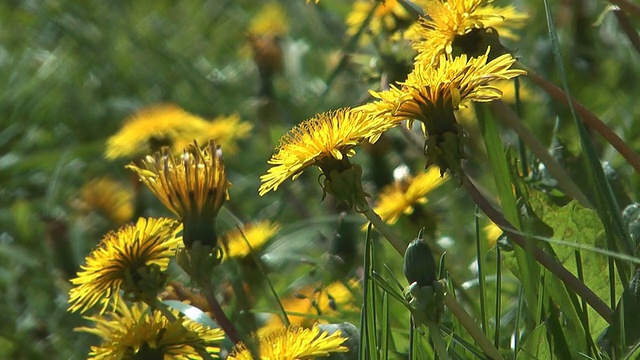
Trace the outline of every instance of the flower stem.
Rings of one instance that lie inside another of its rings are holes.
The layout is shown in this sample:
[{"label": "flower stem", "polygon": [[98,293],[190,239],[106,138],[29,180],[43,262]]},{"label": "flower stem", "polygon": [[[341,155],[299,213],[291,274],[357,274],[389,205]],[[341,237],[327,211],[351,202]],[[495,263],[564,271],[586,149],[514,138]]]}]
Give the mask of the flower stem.
[{"label": "flower stem", "polygon": [[240,343],[240,338],[236,329],[224,312],[216,298],[211,284],[208,281],[203,288],[203,293],[210,308],[214,316],[215,320],[220,326],[225,333],[234,344]]},{"label": "flower stem", "polygon": [[622,10],[635,16],[640,18],[640,5],[634,3],[627,0],[609,0],[611,3],[616,5]]},{"label": "flower stem", "polygon": [[[636,153],[614,132],[603,122],[576,100],[571,98],[572,103],[581,120],[590,128],[596,131],[608,142],[632,165],[636,172],[640,173],[640,156]],[[558,87],[522,64],[520,64],[527,72],[527,77],[535,84],[541,88],[555,99],[567,105],[569,104],[566,93]]]},{"label": "flower stem", "polygon": [[640,53],[640,37],[638,33],[635,29],[632,23],[624,11],[620,10],[614,10],[612,11],[618,22],[621,28],[629,40],[631,44],[636,51],[636,52]]},{"label": "flower stem", "polygon": [[360,211],[373,225],[388,241],[392,246],[400,255],[404,255],[406,250],[407,244],[402,241],[397,233],[396,233],[383,221],[381,219],[370,206],[367,206],[366,209],[361,209]]},{"label": "flower stem", "polygon": [[167,306],[156,298],[154,299],[149,301],[145,301],[150,308],[156,310],[160,311],[165,318],[171,323],[173,323],[177,320],[174,314],[169,310]]},{"label": "flower stem", "polygon": [[471,318],[464,309],[451,294],[447,292],[444,298],[444,303],[468,332],[485,354],[489,356],[489,358],[503,360],[502,356],[489,339],[476,324],[473,318]]},{"label": "flower stem", "polygon": [[437,324],[434,322],[429,322],[427,325],[429,329],[429,333],[432,340],[434,344],[434,347],[438,356],[442,360],[448,360],[450,359],[448,355],[446,345],[443,339]]},{"label": "flower stem", "polygon": [[526,239],[516,230],[514,226],[502,216],[499,211],[494,208],[475,186],[469,177],[465,174],[463,178],[463,184],[481,210],[496,224],[519,246],[527,251],[532,252],[535,259],[583,299],[611,325],[613,318],[613,311],[588,287],[564,267],[561,263],[532,243],[527,243]]}]

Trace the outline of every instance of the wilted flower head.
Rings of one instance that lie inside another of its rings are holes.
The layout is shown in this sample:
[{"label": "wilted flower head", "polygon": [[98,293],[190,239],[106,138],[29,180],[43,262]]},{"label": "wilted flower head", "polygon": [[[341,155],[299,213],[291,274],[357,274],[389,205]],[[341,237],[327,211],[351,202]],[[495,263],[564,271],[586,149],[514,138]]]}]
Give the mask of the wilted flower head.
[{"label": "wilted flower head", "polygon": [[224,338],[224,332],[219,329],[213,329],[186,318],[180,317],[177,311],[172,312],[178,320],[171,322],[158,310],[153,310],[143,303],[137,303],[129,308],[121,298],[116,310],[99,317],[85,317],[94,323],[94,327],[80,327],[75,330],[97,335],[103,340],[99,346],[92,346],[89,359],[101,360],[114,359],[180,359],[184,360],[200,358],[199,354],[205,352],[216,358],[220,349],[218,345]]},{"label": "wilted flower head", "polygon": [[354,155],[356,146],[365,141],[375,142],[383,132],[396,125],[383,117],[369,117],[366,112],[353,109],[342,109],[320,114],[298,125],[281,138],[277,151],[268,162],[272,167],[268,169],[267,174],[261,176],[262,184],[258,192],[261,196],[272,190],[276,190],[288,178],[296,179],[307,168],[313,165],[322,167],[324,161],[340,161]]},{"label": "wilted flower head", "polygon": [[199,241],[203,244],[215,246],[217,242],[214,223],[219,210],[228,198],[228,190],[231,185],[227,178],[221,150],[214,141],[210,141],[203,151],[196,142],[180,156],[174,156],[168,148],[164,148],[159,152],[142,160],[142,168],[132,163],[126,167],[138,173],[141,180],[161,201],[167,208],[173,212],[183,221],[184,227],[183,238],[187,247],[191,247],[194,242]]},{"label": "wilted flower head", "polygon": [[414,47],[418,52],[417,60],[432,64],[438,61],[441,54],[449,57],[456,55],[453,48],[454,42],[459,41],[463,48],[465,41],[462,37],[467,34],[474,38],[465,42],[478,48],[473,50],[463,49],[462,53],[472,56],[483,54],[486,50],[487,45],[491,45],[495,48],[499,47],[498,34],[503,38],[518,39],[512,30],[523,27],[526,15],[517,12],[514,6],[498,7],[491,5],[492,0],[434,0],[421,2],[426,17],[422,17],[414,28]]},{"label": "wilted flower head", "polygon": [[69,311],[73,312],[77,311],[84,312],[100,302],[102,306],[101,312],[104,312],[110,303],[116,304],[120,291],[124,292],[125,297],[135,300],[143,299],[151,294],[156,294],[158,290],[164,287],[166,276],[163,272],[167,269],[170,259],[174,254],[181,240],[177,233],[179,225],[177,221],[169,219],[140,218],[135,225],[131,224],[123,227],[116,232],[111,232],[106,235],[98,246],[86,259],[86,263],[71,282],[74,286],[69,293]]},{"label": "wilted flower head", "polygon": [[[297,327],[287,327],[276,330],[264,336],[259,338],[260,359],[294,360],[313,359],[316,357],[327,356],[333,353],[340,353],[349,351],[347,347],[342,345],[348,339],[341,336],[341,332],[337,331],[331,334],[322,331],[316,326],[310,329],[305,329]],[[242,342],[236,345],[227,359],[232,360],[253,360],[250,350]]]},{"label": "wilted flower head", "polygon": [[80,191],[80,199],[82,202],[82,206],[100,213],[117,225],[121,225],[129,221],[134,216],[133,194],[118,182],[108,177],[102,177],[91,180],[82,187]]}]

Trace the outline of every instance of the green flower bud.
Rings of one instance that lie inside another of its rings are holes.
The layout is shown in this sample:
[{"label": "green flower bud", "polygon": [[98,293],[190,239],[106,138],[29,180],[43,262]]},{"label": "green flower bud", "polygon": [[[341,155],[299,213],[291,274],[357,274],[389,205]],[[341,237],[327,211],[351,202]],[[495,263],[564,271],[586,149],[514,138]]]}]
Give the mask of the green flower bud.
[{"label": "green flower bud", "polygon": [[410,285],[415,282],[416,282],[420,288],[432,285],[436,280],[436,271],[437,267],[432,253],[428,245],[421,235],[422,231],[417,238],[412,241],[407,248],[404,257],[404,273]]},{"label": "green flower bud", "polygon": [[639,244],[640,236],[640,204],[634,203],[629,205],[624,209],[622,213],[622,217],[623,223],[629,234],[636,243],[636,248]]}]

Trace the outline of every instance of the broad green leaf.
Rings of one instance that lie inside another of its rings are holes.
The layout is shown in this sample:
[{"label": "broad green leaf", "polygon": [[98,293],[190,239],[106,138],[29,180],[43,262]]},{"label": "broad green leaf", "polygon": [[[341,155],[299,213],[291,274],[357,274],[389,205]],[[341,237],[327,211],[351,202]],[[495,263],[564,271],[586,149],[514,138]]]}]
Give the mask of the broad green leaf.
[{"label": "broad green leaf", "polygon": [[[540,219],[553,229],[553,238],[572,243],[606,249],[606,239],[603,226],[594,210],[585,208],[573,201],[562,207],[551,203],[544,194],[537,192],[530,193],[529,203]],[[608,259],[605,255],[589,251],[580,251],[583,265],[584,283],[606,303],[611,303],[609,288],[608,269]],[[551,243],[551,247],[563,265],[573,273],[577,275],[577,268],[575,258],[575,247],[560,245]],[[589,326],[592,337],[597,339],[607,325],[606,321],[592,309],[588,307]],[[616,293],[621,295],[621,285],[617,284]]]},{"label": "broad green leaf", "polygon": [[529,335],[524,342],[521,349],[518,351],[516,359],[518,360],[541,359],[551,359],[551,354],[547,338],[546,325],[543,323],[535,328]]}]

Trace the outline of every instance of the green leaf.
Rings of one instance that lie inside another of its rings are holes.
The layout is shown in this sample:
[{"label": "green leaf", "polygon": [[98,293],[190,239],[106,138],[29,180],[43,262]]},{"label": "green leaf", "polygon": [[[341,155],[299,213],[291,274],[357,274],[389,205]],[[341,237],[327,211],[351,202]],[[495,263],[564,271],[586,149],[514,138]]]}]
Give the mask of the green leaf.
[{"label": "green leaf", "polygon": [[162,302],[169,307],[178,311],[185,316],[195,322],[209,327],[213,329],[219,328],[219,325],[213,320],[205,313],[201,310],[193,306],[179,301],[173,300],[166,300]]},{"label": "green leaf", "polygon": [[529,335],[524,342],[521,349],[519,350],[516,358],[517,360],[526,359],[551,359],[551,354],[547,338],[546,325],[543,323],[536,327]]},{"label": "green leaf", "polygon": [[[502,210],[506,219],[514,226],[518,229],[522,229],[518,208],[512,186],[513,182],[512,173],[498,128],[493,118],[484,116],[484,108],[480,106],[475,106],[476,114],[482,133],[484,142],[491,166],[491,171],[494,177],[500,201],[502,205]],[[517,273],[523,285],[525,298],[532,308],[537,308],[538,280],[540,271],[540,267],[531,254],[531,253],[517,246],[514,252],[518,268]]]},{"label": "green leaf", "polygon": [[[530,195],[529,202],[533,210],[541,220],[553,229],[553,238],[578,245],[585,245],[597,248],[607,248],[605,233],[603,226],[595,211],[583,207],[575,201],[561,207],[551,203],[544,193],[534,192]],[[582,259],[585,284],[607,303],[611,302],[609,279],[606,275],[608,271],[608,257],[600,253],[582,250],[580,254]],[[575,254],[576,248],[569,246],[553,243],[549,244],[562,264],[573,273],[577,275],[577,268],[575,260]],[[589,307],[588,309],[589,325],[592,337],[596,337],[607,327],[607,322]],[[616,293],[620,293],[621,285],[616,284]]]}]

